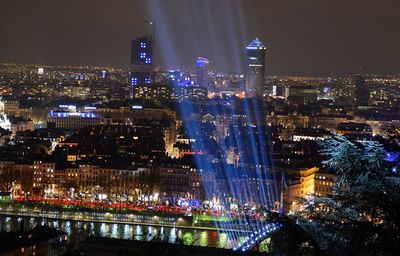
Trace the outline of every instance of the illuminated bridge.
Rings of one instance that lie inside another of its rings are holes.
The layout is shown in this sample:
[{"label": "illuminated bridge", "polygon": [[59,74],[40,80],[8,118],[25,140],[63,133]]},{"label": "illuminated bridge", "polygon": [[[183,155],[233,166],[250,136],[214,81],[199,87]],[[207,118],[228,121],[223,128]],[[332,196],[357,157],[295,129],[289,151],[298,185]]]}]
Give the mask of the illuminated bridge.
[{"label": "illuminated bridge", "polygon": [[252,250],[252,249],[257,247],[259,244],[261,242],[272,235],[275,232],[279,230],[280,226],[280,224],[270,223],[263,225],[259,230],[252,233],[250,235],[244,242],[240,243],[234,247],[233,248],[234,251],[238,250],[241,251],[247,251]]}]

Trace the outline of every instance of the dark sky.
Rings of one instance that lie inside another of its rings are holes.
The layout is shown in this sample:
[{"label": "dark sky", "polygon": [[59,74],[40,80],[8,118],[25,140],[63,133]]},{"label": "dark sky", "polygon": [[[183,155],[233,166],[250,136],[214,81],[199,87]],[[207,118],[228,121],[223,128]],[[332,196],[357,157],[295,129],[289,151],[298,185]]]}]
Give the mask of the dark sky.
[{"label": "dark sky", "polygon": [[356,72],[362,67],[364,72],[391,73],[400,73],[400,0],[220,0],[0,0],[0,62],[51,64],[115,66],[128,68],[129,62],[130,40],[150,30],[145,24],[144,20],[153,20],[157,22],[156,33],[157,47],[156,64],[170,68],[183,67],[193,68],[195,57],[200,56],[208,57],[213,68],[224,71],[241,71],[244,57],[243,47],[257,35],[267,47],[267,73],[272,74],[306,74],[351,73]]}]

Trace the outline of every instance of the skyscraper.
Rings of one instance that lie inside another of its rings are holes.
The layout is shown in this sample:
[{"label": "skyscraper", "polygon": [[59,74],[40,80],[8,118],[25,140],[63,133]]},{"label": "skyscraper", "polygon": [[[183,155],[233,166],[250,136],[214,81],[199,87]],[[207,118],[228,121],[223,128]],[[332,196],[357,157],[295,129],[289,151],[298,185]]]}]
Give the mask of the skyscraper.
[{"label": "skyscraper", "polygon": [[208,88],[209,88],[209,76],[208,72],[209,68],[209,60],[205,58],[201,57],[198,57],[196,63],[197,82],[197,85],[201,87]]},{"label": "skyscraper", "polygon": [[370,92],[368,88],[365,84],[365,78],[360,74],[356,74],[354,78],[355,87],[354,96],[355,96],[354,101],[357,106],[367,106],[369,103]]},{"label": "skyscraper", "polygon": [[263,97],[264,93],[265,73],[266,69],[265,68],[265,58],[266,48],[258,38],[256,38],[246,47],[247,59],[247,63],[246,80],[245,85],[246,97],[252,98],[253,97]]},{"label": "skyscraper", "polygon": [[139,37],[132,41],[131,48],[131,79],[130,84],[133,86],[137,86],[148,85],[152,83],[153,61],[153,39],[151,35]]}]

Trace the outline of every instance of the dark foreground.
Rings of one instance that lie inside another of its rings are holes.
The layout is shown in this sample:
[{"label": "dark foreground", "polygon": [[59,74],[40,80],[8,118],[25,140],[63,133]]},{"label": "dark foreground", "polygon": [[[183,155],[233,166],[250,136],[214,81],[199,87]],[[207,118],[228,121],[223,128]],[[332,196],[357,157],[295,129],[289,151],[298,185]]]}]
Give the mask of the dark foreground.
[{"label": "dark foreground", "polygon": [[130,240],[103,238],[95,238],[93,237],[88,239],[80,244],[80,249],[69,253],[68,255],[102,256],[114,255],[123,256],[133,255],[138,256],[172,256],[187,256],[191,255],[204,256],[214,256],[237,255],[266,255],[265,253],[255,252],[250,252],[242,253],[231,250],[208,247],[190,246],[157,242],[147,242]]}]

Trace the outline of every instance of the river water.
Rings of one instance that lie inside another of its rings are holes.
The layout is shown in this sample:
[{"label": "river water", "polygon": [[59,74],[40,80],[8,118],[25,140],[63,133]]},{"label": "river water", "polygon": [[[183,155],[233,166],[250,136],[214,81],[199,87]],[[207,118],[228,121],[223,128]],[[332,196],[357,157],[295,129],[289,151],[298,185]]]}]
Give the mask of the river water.
[{"label": "river water", "polygon": [[58,220],[34,217],[18,217],[14,216],[8,217],[4,216],[0,216],[0,231],[16,231],[21,230],[22,226],[26,230],[30,229],[38,225],[44,225],[58,229],[67,233],[69,237],[69,247],[74,248],[82,241],[91,236],[144,241],[150,241],[154,240],[172,243],[182,243],[186,245],[207,246],[221,248],[231,248],[232,243],[229,239],[227,233],[215,231],[207,231],[203,230],[161,227],[137,225],[121,224],[94,222],[88,222],[65,220]]}]

